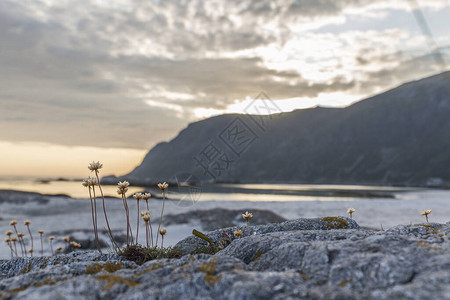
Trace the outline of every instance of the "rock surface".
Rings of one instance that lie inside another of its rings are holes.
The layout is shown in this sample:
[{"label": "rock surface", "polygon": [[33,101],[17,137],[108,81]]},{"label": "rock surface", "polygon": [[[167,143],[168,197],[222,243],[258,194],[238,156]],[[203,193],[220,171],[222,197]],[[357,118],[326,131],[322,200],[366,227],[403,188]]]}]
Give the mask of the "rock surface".
[{"label": "rock surface", "polygon": [[[360,229],[359,225],[352,219],[344,217],[327,217],[323,218],[302,219],[286,221],[281,223],[276,223],[265,225],[248,226],[235,226],[212,231],[206,234],[212,241],[216,247],[220,246],[220,242],[224,243],[228,240],[232,240],[236,239],[233,234],[235,230],[242,230],[244,236],[253,235],[259,235],[274,232],[300,230],[320,230],[343,229]],[[184,254],[188,254],[193,252],[200,246],[209,246],[208,242],[195,236],[189,236],[176,244],[174,247],[181,249]]]},{"label": "rock surface", "polygon": [[[186,255],[179,259],[166,259],[148,262],[139,266],[116,255],[101,255],[95,252],[75,252],[54,257],[20,258],[0,261],[0,296],[5,299],[309,299],[450,299],[450,224],[437,224],[433,223],[399,226],[383,231],[360,229],[354,221],[340,218],[347,221],[349,229],[330,229],[319,219],[303,219],[265,226],[254,226],[251,230],[260,233],[234,240],[229,246],[214,255]],[[216,231],[206,235],[213,237]],[[282,231],[273,231],[275,227]]]},{"label": "rock surface", "polygon": [[[10,190],[0,190],[0,203],[10,203],[21,204],[29,202],[36,202],[40,204],[45,204],[49,202],[49,200],[53,195],[52,196],[48,195],[45,195],[33,192],[26,192]],[[57,196],[63,196],[68,197],[65,195],[54,195]]]},{"label": "rock surface", "polygon": [[196,210],[174,215],[165,215],[165,225],[181,224],[185,224],[189,223],[193,220],[197,220],[204,230],[216,230],[222,228],[236,226],[243,223],[242,214],[243,211],[251,211],[254,217],[254,225],[259,225],[271,223],[277,223],[285,221],[287,220],[269,210],[249,209],[245,209],[233,210],[218,208],[206,210]]}]

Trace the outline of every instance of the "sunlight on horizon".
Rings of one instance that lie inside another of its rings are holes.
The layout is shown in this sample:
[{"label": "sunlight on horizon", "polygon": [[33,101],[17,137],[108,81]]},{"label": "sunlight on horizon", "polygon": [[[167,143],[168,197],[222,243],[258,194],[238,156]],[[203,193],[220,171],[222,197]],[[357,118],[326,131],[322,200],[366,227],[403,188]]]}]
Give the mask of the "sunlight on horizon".
[{"label": "sunlight on horizon", "polygon": [[0,170],[0,176],[5,177],[35,177],[42,178],[49,177],[53,178],[62,177],[77,178],[90,176],[90,172],[87,167],[90,162],[95,161],[99,161],[104,165],[102,171],[102,176],[111,175],[122,175],[131,171],[140,164],[147,151],[148,150],[124,148],[102,148],[82,146],[72,147],[46,143],[24,142],[19,143],[0,141],[0,164],[2,167]]}]

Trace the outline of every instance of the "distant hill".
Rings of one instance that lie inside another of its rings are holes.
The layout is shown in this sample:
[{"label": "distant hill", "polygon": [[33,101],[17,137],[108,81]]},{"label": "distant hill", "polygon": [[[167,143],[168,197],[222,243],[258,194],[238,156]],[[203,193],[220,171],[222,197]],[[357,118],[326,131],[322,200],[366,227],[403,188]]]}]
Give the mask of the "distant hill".
[{"label": "distant hill", "polygon": [[139,182],[166,181],[179,172],[191,173],[202,180],[212,180],[224,182],[262,182],[396,185],[445,185],[450,183],[450,71],[431,77],[408,83],[345,108],[325,108],[319,107],[264,117],[232,114],[218,116],[192,123],[170,142],[159,144],[149,151],[141,165],[123,177]]}]

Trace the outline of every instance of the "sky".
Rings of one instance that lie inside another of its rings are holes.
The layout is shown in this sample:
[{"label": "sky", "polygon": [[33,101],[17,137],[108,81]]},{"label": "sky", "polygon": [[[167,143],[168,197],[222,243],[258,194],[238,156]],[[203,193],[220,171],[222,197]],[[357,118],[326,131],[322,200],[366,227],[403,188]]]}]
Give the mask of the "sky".
[{"label": "sky", "polygon": [[[339,1],[325,0],[178,0],[88,0],[0,0],[0,176],[77,177],[88,175],[87,164],[93,160],[102,160],[110,174],[123,174],[132,170],[151,147],[162,141],[168,141],[191,122],[223,113],[242,113],[248,102],[263,91],[284,111],[316,106],[342,107],[409,81],[432,75],[446,70],[450,60],[450,0],[343,0]],[[436,61],[436,53],[441,55],[442,61]],[[420,16],[424,16],[425,24],[420,22]]]}]

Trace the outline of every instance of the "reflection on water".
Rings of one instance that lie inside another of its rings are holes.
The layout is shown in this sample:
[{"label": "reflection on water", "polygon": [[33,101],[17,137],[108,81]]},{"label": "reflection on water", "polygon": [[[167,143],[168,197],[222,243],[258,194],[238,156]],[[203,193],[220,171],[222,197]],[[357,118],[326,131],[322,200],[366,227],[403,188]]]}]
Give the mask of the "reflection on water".
[{"label": "reflection on water", "polygon": [[309,184],[221,184],[220,186],[228,188],[232,188],[264,190],[281,190],[292,191],[325,190],[357,191],[409,191],[413,188],[398,187],[378,186],[351,185],[338,185],[316,184],[315,185]]},{"label": "reflection on water", "polygon": [[[381,198],[397,198],[405,192],[419,190],[415,188],[384,187],[370,186],[344,185],[311,185],[289,184],[224,184],[212,185],[202,185],[201,188],[196,187],[196,192],[201,194],[196,196],[196,200],[203,201],[331,201],[335,200],[344,201],[350,201],[362,199]],[[88,192],[86,188],[82,186],[80,181],[49,181],[45,182],[41,181],[23,180],[2,180],[0,183],[0,189],[6,189],[23,191],[36,192],[43,194],[65,194],[73,198],[88,198]],[[181,191],[173,187],[169,187],[168,197],[172,199],[179,199],[187,196]],[[159,192],[156,188],[134,187],[130,187],[128,195],[138,192],[148,191],[153,192]],[[103,186],[103,190],[106,196],[117,197],[115,186]]]},{"label": "reflection on water", "polygon": [[[88,198],[89,196],[87,188],[82,186],[80,181],[52,181],[46,182],[26,180],[15,180],[13,181],[0,181],[0,189],[16,190],[20,191],[35,192],[43,194],[47,194],[51,195],[58,194],[64,194],[69,196],[73,198]],[[106,196],[118,197],[115,186],[102,186],[103,191]],[[130,195],[136,192],[141,192],[145,190],[144,188],[140,187],[130,187],[128,192]]]}]

